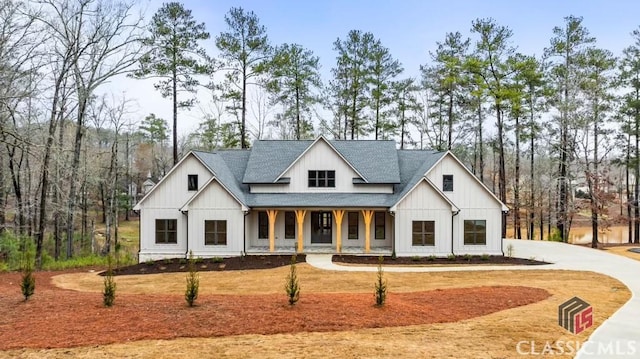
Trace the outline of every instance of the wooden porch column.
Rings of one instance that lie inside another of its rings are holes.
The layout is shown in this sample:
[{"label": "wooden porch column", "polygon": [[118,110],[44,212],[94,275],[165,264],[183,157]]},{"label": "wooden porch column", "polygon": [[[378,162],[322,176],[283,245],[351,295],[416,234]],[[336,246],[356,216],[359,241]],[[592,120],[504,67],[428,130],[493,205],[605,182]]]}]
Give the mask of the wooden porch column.
[{"label": "wooden porch column", "polygon": [[268,219],[269,223],[269,236],[270,252],[274,252],[275,248],[275,223],[278,212],[277,210],[267,210]]},{"label": "wooden porch column", "polygon": [[370,251],[370,226],[371,222],[374,212],[373,210],[362,210],[363,218],[364,216],[365,228],[365,253],[369,253]]},{"label": "wooden porch column", "polygon": [[307,212],[306,210],[295,210],[296,220],[297,218],[298,230],[298,236],[297,249],[298,253],[302,253],[303,251],[303,243],[304,223],[304,219]]},{"label": "wooden porch column", "polygon": [[343,218],[345,211],[343,210],[332,210],[333,214],[336,221],[337,226],[336,237],[336,250],[339,254],[341,251],[341,227]]}]

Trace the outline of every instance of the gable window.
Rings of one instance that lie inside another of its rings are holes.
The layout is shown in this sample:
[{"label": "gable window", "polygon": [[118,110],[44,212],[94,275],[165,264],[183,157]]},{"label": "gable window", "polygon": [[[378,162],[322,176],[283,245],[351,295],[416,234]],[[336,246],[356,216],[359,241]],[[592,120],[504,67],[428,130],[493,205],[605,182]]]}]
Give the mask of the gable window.
[{"label": "gable window", "polygon": [[443,175],[443,191],[453,191],[453,175]]},{"label": "gable window", "polygon": [[192,174],[188,175],[188,191],[197,191],[198,189],[198,175],[197,175]]},{"label": "gable window", "polygon": [[486,220],[464,220],[464,245],[486,245]]},{"label": "gable window", "polygon": [[177,244],[177,219],[156,219],[155,224],[155,243],[160,244]]},{"label": "gable window", "polygon": [[335,187],[335,170],[309,170],[308,173],[308,187],[316,188],[323,187]]},{"label": "gable window", "polygon": [[358,239],[359,235],[359,213],[357,212],[348,212],[348,239]]},{"label": "gable window", "polygon": [[268,218],[266,211],[261,211],[259,212],[258,213],[258,238],[260,239],[264,239],[268,238],[269,227]]},{"label": "gable window", "polygon": [[285,214],[285,239],[295,239],[295,230],[296,220],[295,213],[291,211],[286,211]]},{"label": "gable window", "polygon": [[204,220],[205,228],[205,245],[227,245],[227,220]]},{"label": "gable window", "polygon": [[385,212],[375,212],[375,229],[374,231],[375,235],[375,239],[385,239]]},{"label": "gable window", "polygon": [[412,246],[434,246],[435,244],[434,237],[435,221],[412,221]]}]

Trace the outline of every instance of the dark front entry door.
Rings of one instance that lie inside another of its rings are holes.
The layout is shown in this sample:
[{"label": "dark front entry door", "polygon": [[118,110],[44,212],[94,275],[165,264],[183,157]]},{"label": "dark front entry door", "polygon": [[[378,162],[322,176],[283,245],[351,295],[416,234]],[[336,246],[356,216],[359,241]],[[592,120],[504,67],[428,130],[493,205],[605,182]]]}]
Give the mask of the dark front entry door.
[{"label": "dark front entry door", "polygon": [[314,244],[318,243],[327,244],[332,244],[332,216],[331,212],[311,212],[311,243]]}]

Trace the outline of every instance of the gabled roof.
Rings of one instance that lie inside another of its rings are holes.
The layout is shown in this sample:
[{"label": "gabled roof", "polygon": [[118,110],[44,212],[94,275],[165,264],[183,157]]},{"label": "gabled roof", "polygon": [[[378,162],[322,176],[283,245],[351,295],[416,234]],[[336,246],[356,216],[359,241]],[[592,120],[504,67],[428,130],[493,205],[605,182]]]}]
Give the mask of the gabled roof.
[{"label": "gabled roof", "polygon": [[[224,150],[226,151],[212,152],[193,151],[192,152],[212,173],[216,179],[234,198],[244,206],[246,205],[245,196],[245,191],[241,186],[230,167],[234,167],[237,173],[243,168],[238,164],[244,161],[248,151],[232,150]],[[230,160],[225,162],[225,157]]]},{"label": "gabled roof", "polygon": [[394,141],[352,141],[328,140],[320,135],[315,141],[309,140],[294,141],[284,140],[270,140],[256,141],[253,145],[242,181],[244,183],[274,183],[308,151],[319,141],[325,141],[362,179],[366,183],[377,183],[394,184],[400,182],[400,177],[397,154]]},{"label": "gabled roof", "polygon": [[152,187],[150,191],[146,193],[140,201],[134,205],[133,210],[140,210],[140,205],[158,188],[159,188],[162,183],[178,168],[180,164],[186,160],[192,153],[193,152],[189,152],[189,153],[181,158],[176,165],[170,169],[168,173],[163,176],[154,187]]}]

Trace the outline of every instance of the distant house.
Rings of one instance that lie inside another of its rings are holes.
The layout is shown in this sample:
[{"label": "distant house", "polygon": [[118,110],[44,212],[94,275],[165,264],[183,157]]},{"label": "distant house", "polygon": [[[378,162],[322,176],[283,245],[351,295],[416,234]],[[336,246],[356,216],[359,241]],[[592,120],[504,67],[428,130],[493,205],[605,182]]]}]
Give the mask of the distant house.
[{"label": "distant house", "polygon": [[292,141],[256,141],[250,150],[222,150],[210,153],[193,151],[184,156],[134,208],[141,212],[139,261],[186,256],[190,250],[197,256],[236,256],[246,253],[290,253],[296,250],[300,252],[361,253],[391,253],[395,250],[397,256],[467,254],[502,254],[501,213],[508,210],[452,153],[416,150],[397,150],[394,141],[349,141],[329,140],[322,136],[314,140]]}]

